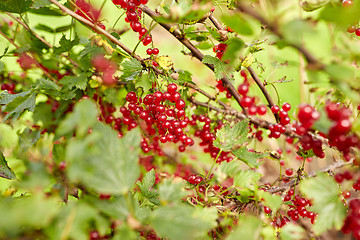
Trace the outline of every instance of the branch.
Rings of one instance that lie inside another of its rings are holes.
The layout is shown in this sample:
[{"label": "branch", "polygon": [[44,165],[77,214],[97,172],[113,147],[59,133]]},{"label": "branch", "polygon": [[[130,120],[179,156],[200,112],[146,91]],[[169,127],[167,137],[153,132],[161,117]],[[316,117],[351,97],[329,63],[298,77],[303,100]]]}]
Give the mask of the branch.
[{"label": "branch", "polygon": [[[258,20],[262,24],[266,26],[272,32],[280,38],[285,39],[279,28],[279,27],[276,21],[271,21],[265,18],[252,8],[245,5],[242,1],[238,1],[237,4],[236,8],[240,11]],[[319,70],[324,69],[325,65],[322,63],[314,56],[303,46],[299,45],[289,42],[287,42],[289,45],[297,49],[305,58],[312,69],[317,69]]]},{"label": "branch", "polygon": [[[228,107],[225,109],[221,109],[212,105],[211,104],[198,101],[193,97],[188,98],[188,100],[195,105],[204,107],[223,114],[227,115],[231,115],[235,117],[240,120],[249,119],[250,123],[251,123],[257,126],[265,129],[269,129],[270,125],[273,125],[270,122],[256,118],[255,117],[247,116],[230,107]],[[292,131],[290,127],[286,127],[286,131],[285,131],[284,135],[294,138],[300,138],[297,134]]]},{"label": "branch", "polygon": [[[322,169],[315,171],[314,171],[309,174],[308,175],[309,178],[315,177],[319,172],[327,172],[329,173],[339,168],[341,168],[348,165],[353,164],[352,161],[347,162],[341,161],[331,165],[330,165]],[[268,192],[273,193],[284,191],[291,187],[298,185],[300,181],[297,178],[283,185],[270,188],[268,191]]]}]

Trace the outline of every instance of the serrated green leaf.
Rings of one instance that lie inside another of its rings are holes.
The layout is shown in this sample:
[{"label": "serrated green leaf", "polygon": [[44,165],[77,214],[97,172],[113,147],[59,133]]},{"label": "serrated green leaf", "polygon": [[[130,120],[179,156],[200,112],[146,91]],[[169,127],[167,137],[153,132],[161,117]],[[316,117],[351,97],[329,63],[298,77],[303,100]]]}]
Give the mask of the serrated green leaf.
[{"label": "serrated green leaf", "polygon": [[38,80],[37,83],[38,88],[42,90],[46,90],[59,91],[60,89],[60,88],[57,84],[52,81],[45,79],[42,78]]},{"label": "serrated green leaf", "polygon": [[[98,210],[91,206],[87,203],[83,201],[78,201],[62,207],[60,214],[58,214],[55,220],[46,230],[47,236],[51,239],[66,239],[89,240],[89,231],[94,228],[98,231],[100,235],[105,235],[110,223],[109,221],[102,216]],[[64,219],[71,220],[71,224],[69,226],[68,221],[64,221]]]},{"label": "serrated green leaf", "polygon": [[29,91],[27,91],[25,95],[25,93],[21,94],[13,94],[16,96],[10,97],[11,96],[6,96],[6,93],[3,99],[0,99],[0,102],[5,102],[9,101],[6,106],[4,111],[8,112],[8,113],[3,120],[3,122],[11,118],[12,118],[14,122],[23,112],[27,110],[30,111],[34,111],[35,107],[35,102],[37,93]]},{"label": "serrated green leaf", "polygon": [[280,235],[281,240],[296,240],[305,239],[306,237],[305,230],[300,226],[293,223],[287,223],[286,225],[281,228]]},{"label": "serrated green leaf", "polygon": [[60,210],[59,199],[54,197],[50,197],[46,198],[44,194],[34,191],[31,196],[18,198],[12,198],[2,199],[0,202],[0,210],[6,218],[0,218],[0,231],[2,236],[8,236],[13,239],[17,239],[16,234],[24,230],[24,225],[28,229],[38,229],[43,228],[49,225],[56,215]]},{"label": "serrated green leaf", "polygon": [[114,218],[112,219],[124,220],[128,217],[130,213],[128,208],[128,204],[126,198],[123,196],[115,196],[110,199],[106,201],[104,201],[94,196],[89,196],[87,195],[84,200],[92,206],[94,207],[104,214],[108,216]]},{"label": "serrated green leaf", "polygon": [[66,39],[66,37],[67,36],[63,35],[59,42],[60,46],[61,47],[55,47],[54,50],[54,54],[60,54],[64,52],[68,52],[75,46],[79,44],[80,40],[78,36],[76,36],[74,40]]},{"label": "serrated green leaf", "polygon": [[123,73],[121,76],[122,79],[126,81],[130,81],[134,80],[136,76],[139,76],[143,68],[140,62],[134,58],[133,58],[128,61],[123,61],[125,62],[121,63]]},{"label": "serrated green leaf", "polygon": [[227,48],[223,56],[222,60],[225,61],[229,61],[229,63],[236,61],[240,56],[241,51],[245,46],[245,42],[238,38],[231,38],[226,42],[227,46]]},{"label": "serrated green leaf", "polygon": [[63,143],[59,144],[54,144],[53,146],[52,153],[52,157],[55,163],[59,164],[61,162],[65,160],[66,149],[66,145]]},{"label": "serrated green leaf", "polygon": [[305,159],[308,158],[315,156],[315,154],[312,149],[308,150],[305,150],[301,148],[303,147],[299,147],[299,149],[296,153],[301,157]]},{"label": "serrated green leaf", "polygon": [[92,133],[83,138],[74,139],[68,143],[66,154],[66,159],[72,167],[68,169],[69,179],[73,182],[79,182],[85,186],[99,193],[118,194],[125,194],[134,187],[136,181],[139,176],[138,158],[140,149],[140,134],[139,129],[133,129],[120,139],[117,132],[110,127],[101,123],[97,123],[92,129]]},{"label": "serrated green leaf", "polygon": [[222,21],[229,27],[241,35],[252,35],[253,33],[253,31],[251,27],[245,19],[238,14],[234,15],[224,14],[221,17]]},{"label": "serrated green leaf", "polygon": [[270,155],[268,153],[264,153],[250,152],[246,147],[242,147],[240,148],[232,151],[232,152],[235,156],[237,158],[246,164],[251,168],[258,168],[262,163],[257,162],[257,160],[266,157]]},{"label": "serrated green leaf", "polygon": [[175,182],[169,179],[166,180],[158,185],[160,200],[162,204],[166,204],[172,202],[180,200],[184,197],[186,196],[186,192],[184,190],[184,183],[182,182]]},{"label": "serrated green leaf", "polygon": [[227,72],[226,68],[225,63],[218,59],[218,58],[210,56],[211,55],[204,55],[202,62],[206,64],[210,64],[214,66],[214,71],[216,79],[221,79],[225,74],[226,76]]},{"label": "serrated green leaf", "polygon": [[275,194],[271,194],[271,193],[264,191],[260,190],[256,192],[259,199],[263,199],[266,206],[270,208],[271,209],[273,213],[275,213],[279,210],[283,203],[283,202],[280,196]]},{"label": "serrated green leaf", "polygon": [[235,147],[240,145],[244,143],[248,140],[247,136],[249,131],[248,128],[248,120],[244,120],[238,123],[236,123],[232,128],[230,125],[226,125],[216,132],[216,139],[214,142],[214,146],[225,151],[229,151],[233,149]]},{"label": "serrated green leaf", "polygon": [[178,71],[179,76],[178,81],[180,85],[186,82],[190,83],[194,83],[192,81],[192,74],[190,72],[182,70]]},{"label": "serrated green leaf", "polygon": [[257,189],[258,183],[261,177],[261,175],[260,173],[249,170],[245,170],[247,171],[241,171],[234,177],[233,184],[237,187],[244,190],[249,190],[253,191]]},{"label": "serrated green leaf", "polygon": [[261,239],[260,234],[262,223],[257,217],[253,216],[241,216],[238,221],[238,223],[236,229],[231,232],[226,239],[227,240],[238,240],[241,235],[241,239],[252,240],[256,240]]},{"label": "serrated green leaf", "polygon": [[19,142],[20,144],[18,152],[19,154],[23,154],[27,152],[40,138],[41,131],[39,130],[34,130],[34,131],[29,128],[25,128],[25,129],[20,135],[18,132]]},{"label": "serrated green leaf", "polygon": [[48,0],[33,0],[33,6],[31,7],[35,8],[39,8],[51,5],[51,2]]},{"label": "serrated green leaf", "polygon": [[77,136],[82,136],[86,135],[90,127],[92,127],[97,121],[98,111],[95,103],[91,100],[85,99],[76,104],[74,108],[74,111],[66,116],[65,120],[61,122],[56,130],[56,136],[59,137],[71,133],[76,129]]},{"label": "serrated green leaf", "polygon": [[96,45],[90,42],[85,45],[83,50],[79,53],[79,58],[83,60],[84,57],[87,56],[88,56],[89,59],[93,59],[94,56],[98,55],[102,55],[106,54],[106,53],[104,49],[105,48],[101,48]]},{"label": "serrated green leaf", "polygon": [[325,173],[319,173],[317,176],[311,179],[306,179],[300,182],[300,187],[301,191],[309,198],[311,198],[313,201],[312,209],[318,214],[316,221],[313,228],[316,234],[320,234],[334,227],[338,230],[342,227],[346,216],[347,210],[339,196],[342,195],[334,179]]},{"label": "serrated green leaf", "polygon": [[0,10],[7,12],[14,13],[20,13],[18,14],[25,12],[29,10],[31,5],[33,4],[32,0],[1,0],[0,3]]},{"label": "serrated green leaf", "polygon": [[217,217],[217,210],[214,208],[196,208],[185,205],[178,205],[174,206],[167,206],[156,209],[151,216],[150,224],[154,229],[158,235],[171,240],[208,239],[207,235],[209,230],[217,225],[216,221]]},{"label": "serrated green leaf", "polygon": [[62,78],[59,82],[60,84],[64,85],[65,89],[71,89],[74,87],[81,90],[85,90],[87,86],[88,81],[88,77],[92,74],[90,73],[85,72],[81,73],[77,76],[66,76]]},{"label": "serrated green leaf", "polygon": [[144,92],[148,92],[152,87],[152,79],[150,75],[151,73],[147,74],[142,74],[140,77],[136,78],[135,85],[136,89],[137,88],[141,87],[142,88]]},{"label": "serrated green leaf", "polygon": [[8,179],[12,179],[16,178],[16,176],[14,172],[12,171],[8,165],[6,160],[5,157],[1,151],[0,153],[0,177]]},{"label": "serrated green leaf", "polygon": [[146,173],[141,182],[139,181],[137,182],[137,186],[139,187],[141,192],[143,196],[149,200],[151,202],[156,205],[160,205],[160,202],[158,198],[159,195],[160,194],[153,189],[155,182],[155,173],[154,169],[151,169],[150,171]]}]

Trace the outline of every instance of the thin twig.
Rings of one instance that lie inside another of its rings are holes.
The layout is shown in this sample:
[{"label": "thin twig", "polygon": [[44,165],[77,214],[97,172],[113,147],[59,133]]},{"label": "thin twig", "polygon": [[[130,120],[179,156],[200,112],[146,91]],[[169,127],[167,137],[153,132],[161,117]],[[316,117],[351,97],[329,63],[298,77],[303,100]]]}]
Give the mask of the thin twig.
[{"label": "thin twig", "polygon": [[[342,167],[353,164],[352,161],[347,162],[341,161],[334,164],[328,166],[322,169],[314,171],[308,174],[308,178],[315,177],[318,173],[323,172],[330,172]],[[284,191],[289,188],[295,186],[300,182],[298,179],[295,179],[291,181],[280,186],[276,186],[269,189],[268,192],[273,193]]]},{"label": "thin twig", "polygon": [[[280,38],[284,40],[285,39],[279,28],[278,24],[274,21],[270,21],[259,14],[259,12],[254,10],[252,7],[247,6],[242,2],[244,1],[238,1],[237,4],[236,8],[240,11],[258,20],[261,24],[265,25],[268,29]],[[295,44],[290,42],[287,42],[289,45],[297,49],[305,58],[310,66],[307,66],[310,68],[319,70],[324,69],[325,65],[319,61],[316,57],[311,54],[304,46]]]},{"label": "thin twig", "polygon": [[[269,129],[270,125],[273,125],[270,122],[253,117],[244,115],[244,114],[230,107],[228,107],[225,109],[221,109],[212,105],[211,104],[198,101],[193,97],[188,98],[188,100],[195,105],[204,107],[223,114],[233,116],[240,120],[249,119],[250,123],[251,123],[257,126],[265,129]],[[287,127],[285,133],[284,131],[284,135],[294,138],[299,138],[299,136],[295,133],[288,127]]]}]

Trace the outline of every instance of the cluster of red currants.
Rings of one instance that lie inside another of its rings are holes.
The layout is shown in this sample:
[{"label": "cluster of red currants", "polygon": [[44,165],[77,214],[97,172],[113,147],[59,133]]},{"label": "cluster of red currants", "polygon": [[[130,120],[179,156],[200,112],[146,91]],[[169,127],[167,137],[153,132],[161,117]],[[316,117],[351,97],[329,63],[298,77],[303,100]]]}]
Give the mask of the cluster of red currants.
[{"label": "cluster of red currants", "polygon": [[201,140],[202,141],[198,144],[203,147],[203,151],[210,154],[212,158],[216,159],[217,156],[217,162],[227,161],[228,162],[232,160],[233,158],[234,157],[230,156],[230,152],[226,152],[224,151],[220,153],[220,155],[219,156],[220,149],[215,147],[213,144],[216,138],[215,135],[216,131],[222,127],[223,123],[220,121],[216,122],[213,131],[211,129],[211,120],[210,118],[203,115],[198,116],[196,115],[192,115],[191,121],[189,121],[189,125],[194,126],[196,129],[194,136],[200,138]]},{"label": "cluster of red currants", "polygon": [[115,5],[119,6],[125,10],[126,10],[126,16],[125,21],[131,24],[130,25],[130,26],[133,31],[138,33],[139,35],[139,40],[141,40],[144,46],[146,46],[152,42],[152,38],[150,34],[148,34],[148,31],[140,22],[142,11],[139,7],[142,4],[147,4],[149,0],[112,0],[112,1]]},{"label": "cluster of red currants", "polygon": [[360,147],[359,137],[354,134],[349,134],[351,130],[352,126],[352,122],[350,121],[351,111],[345,107],[341,107],[340,104],[335,103],[331,102],[328,102],[325,107],[327,114],[328,118],[332,121],[332,125],[327,135],[329,142],[330,146],[334,146],[338,148],[343,154],[345,160],[348,161],[351,159],[351,155],[350,151],[351,147]]},{"label": "cluster of red currants", "polygon": [[83,17],[91,22],[92,22],[101,28],[105,30],[105,25],[99,21],[100,15],[100,10],[95,9],[92,5],[84,0],[76,0],[76,8],[75,13]]},{"label": "cluster of red currants", "polygon": [[360,240],[360,200],[358,199],[354,199],[349,202],[350,211],[346,219],[345,220],[344,225],[341,230],[343,233],[348,234],[352,232],[353,236],[356,240]]},{"label": "cluster of red currants", "polygon": [[270,138],[276,138],[276,139],[280,137],[282,133],[285,133],[286,129],[286,127],[285,126],[290,123],[290,119],[288,115],[289,110],[290,112],[291,106],[289,103],[283,103],[281,110],[280,107],[277,105],[273,105],[271,108],[272,113],[274,114],[278,114],[280,118],[280,123],[273,124],[269,126],[270,134],[267,136]]},{"label": "cluster of red currants", "polygon": [[216,54],[216,57],[221,60],[228,46],[226,45],[228,44],[220,43],[219,44],[214,46],[213,48],[213,52],[217,53]]},{"label": "cluster of red currants", "polygon": [[[307,210],[306,207],[311,205],[310,201],[305,198],[301,197],[298,195],[294,195],[294,190],[290,189],[287,194],[284,198],[284,201],[291,201],[292,205],[288,205],[291,209],[287,211],[287,215],[294,221],[298,221],[299,217],[307,218],[311,219],[311,223],[314,224],[316,216],[317,215],[313,212]],[[289,199],[294,198],[291,200]]]},{"label": "cluster of red currants", "polygon": [[116,63],[104,57],[104,55],[97,55],[91,60],[92,64],[96,69],[98,72],[102,73],[102,78],[104,85],[108,86],[116,83],[116,79],[114,76],[115,72],[116,72],[118,67]]},{"label": "cluster of red currants", "polygon": [[126,97],[128,103],[128,107],[122,107],[120,110],[124,117],[121,121],[130,127],[131,125],[135,125],[137,121],[143,120],[143,124],[138,124],[145,129],[147,137],[143,139],[141,144],[142,150],[146,153],[153,149],[160,155],[162,155],[162,151],[159,147],[159,143],[173,142],[175,143],[179,142],[183,143],[179,147],[179,152],[184,152],[187,145],[191,147],[194,143],[193,139],[187,136],[184,131],[188,124],[188,118],[185,117],[185,103],[177,89],[177,85],[172,83],[168,85],[166,92],[157,91],[152,94],[147,94],[143,99],[138,97],[135,92],[129,92]]},{"label": "cluster of red currants", "polygon": [[3,91],[5,90],[9,92],[7,93],[14,94],[15,89],[16,85],[14,83],[10,82],[8,83],[2,83],[1,86],[1,90],[3,90]]}]

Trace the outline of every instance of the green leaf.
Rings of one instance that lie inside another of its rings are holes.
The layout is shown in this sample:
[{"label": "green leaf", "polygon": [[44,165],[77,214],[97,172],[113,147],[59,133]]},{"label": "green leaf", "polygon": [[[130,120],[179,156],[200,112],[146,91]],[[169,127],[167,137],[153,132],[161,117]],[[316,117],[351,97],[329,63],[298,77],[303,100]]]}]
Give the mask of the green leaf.
[{"label": "green leaf", "polygon": [[158,235],[171,240],[208,239],[207,235],[209,230],[217,225],[216,221],[217,217],[217,210],[214,208],[196,208],[182,204],[182,205],[171,206],[167,206],[156,209],[151,216],[150,224],[154,229]]},{"label": "green leaf", "polygon": [[159,195],[160,194],[153,189],[155,182],[155,173],[154,169],[151,169],[150,171],[146,173],[141,182],[139,181],[137,182],[137,186],[138,186],[143,196],[149,200],[151,202],[156,205],[160,205],[160,202],[158,198]]},{"label": "green leaf", "polygon": [[289,223],[287,224],[281,228],[280,235],[281,240],[296,240],[305,239],[306,237],[305,230],[300,226],[293,223]]},{"label": "green leaf", "polygon": [[33,6],[31,7],[36,8],[40,8],[51,5],[51,2],[48,0],[33,0]]},{"label": "green leaf", "polygon": [[257,159],[260,159],[268,156],[270,154],[266,153],[264,153],[250,152],[246,147],[242,147],[237,149],[232,151],[232,152],[235,156],[237,158],[246,164],[251,168],[257,168],[262,164],[258,162],[257,163]]},{"label": "green leaf", "polygon": [[152,87],[152,83],[151,79],[152,80],[150,76],[151,73],[147,74],[143,74],[138,78],[136,79],[135,86],[137,88],[141,87],[142,88],[144,92],[148,92]]},{"label": "green leaf", "polygon": [[253,33],[253,31],[251,27],[245,19],[241,17],[242,16],[238,14],[234,15],[224,14],[221,16],[221,20],[229,27],[241,35],[252,35]]},{"label": "green leaf", "polygon": [[324,6],[331,1],[329,0],[304,0],[306,1],[301,1],[300,4],[303,10],[306,11],[310,12],[318,9]]},{"label": "green leaf", "polygon": [[341,193],[334,179],[325,173],[319,173],[315,178],[303,180],[300,184],[300,188],[303,193],[305,193],[307,197],[313,199],[312,209],[319,214],[318,215],[315,223],[313,228],[316,234],[320,234],[334,227],[338,230],[342,227],[347,213],[347,210],[342,201],[340,197]]},{"label": "green leaf", "polygon": [[121,76],[122,79],[126,81],[130,81],[134,80],[136,76],[139,76],[143,68],[140,62],[134,58],[133,58],[128,61],[123,61],[125,62],[121,63],[123,73]]},{"label": "green leaf", "polygon": [[0,154],[0,177],[8,179],[12,179],[16,178],[15,174],[10,168],[8,165],[6,160],[5,157],[1,151]]},{"label": "green leaf", "polygon": [[[76,201],[76,202],[65,205],[61,208],[60,214],[58,214],[56,219],[52,223],[46,230],[47,235],[49,239],[67,239],[88,240],[90,230],[95,229],[99,232],[100,235],[106,235],[110,222],[101,215],[99,211],[87,203],[83,201]],[[71,224],[68,222],[71,221]]]},{"label": "green leaf", "polygon": [[179,76],[178,80],[178,84],[180,85],[186,82],[190,83],[194,83],[192,81],[192,75],[189,71],[183,70],[179,70],[181,71],[178,71]]},{"label": "green leaf", "polygon": [[215,172],[215,175],[219,182],[221,182],[227,178],[228,177],[234,177],[241,169],[240,163],[239,161],[235,161],[227,162],[223,161],[217,168]]},{"label": "green leaf", "polygon": [[139,175],[138,158],[140,147],[140,134],[139,129],[134,129],[127,133],[123,138],[119,139],[118,133],[108,126],[98,122],[93,128],[92,133],[81,139],[75,139],[69,142],[66,152],[66,158],[71,166],[68,171],[69,179],[73,182],[79,182],[85,186],[99,193],[116,194],[124,194],[134,187],[136,181]]},{"label": "green leaf", "polygon": [[[31,193],[31,196],[25,197],[13,198],[1,199],[0,204],[0,210],[2,214],[7,217],[0,218],[0,232],[2,237],[5,232],[6,239],[20,239],[14,235],[22,231],[29,232],[34,229],[40,229],[45,227],[49,225],[59,211],[60,207],[59,203],[60,199],[52,197],[45,197],[44,194],[35,191]],[[26,228],[27,230],[23,229]]]},{"label": "green leaf", "polygon": [[223,56],[222,60],[224,61],[228,61],[233,62],[239,59],[241,51],[245,46],[245,42],[238,38],[230,38],[226,43],[228,47],[227,48]]},{"label": "green leaf", "polygon": [[[343,27],[356,23],[359,19],[360,13],[360,5],[359,1],[354,1],[353,4],[354,5],[350,8],[346,8],[338,6],[336,6],[333,4],[329,4],[323,8],[323,9],[319,15],[319,19],[321,19],[325,21],[335,23]],[[336,16],[338,17],[333,17]]]},{"label": "green leaf", "polygon": [[168,179],[158,185],[160,200],[162,204],[167,204],[171,202],[179,201],[180,200],[184,197],[186,196],[186,192],[184,190],[184,183],[182,182],[176,182],[173,180]]},{"label": "green leaf", "polygon": [[14,121],[19,118],[20,115],[26,110],[30,111],[34,111],[35,107],[36,93],[34,92],[29,91],[18,94],[13,94],[13,96],[11,97],[7,95],[10,93],[5,92],[1,93],[0,96],[0,104],[6,104],[6,108],[3,110],[8,113],[3,120],[3,122],[4,122],[12,117],[13,121]]},{"label": "green leaf", "polygon": [[0,10],[7,12],[14,13],[20,13],[18,14],[25,12],[29,10],[31,5],[32,5],[32,0],[1,0],[0,3]]},{"label": "green leaf", "polygon": [[226,75],[227,71],[226,68],[225,63],[218,59],[218,58],[210,56],[211,55],[205,55],[202,61],[202,62],[206,64],[210,64],[214,66],[214,71],[216,79],[220,79],[224,76],[222,75]]},{"label": "green leaf", "polygon": [[92,206],[100,211],[106,215],[113,218],[113,219],[124,220],[128,217],[130,213],[128,208],[128,204],[126,198],[123,196],[119,196],[113,197],[110,199],[106,201],[102,200],[97,197],[93,196],[91,198],[88,194],[84,200]]},{"label": "green leaf", "polygon": [[232,128],[230,125],[226,125],[216,132],[216,139],[214,142],[214,146],[224,151],[229,151],[238,146],[244,143],[248,140],[247,136],[249,131],[248,128],[248,120],[245,120],[238,123],[236,123]]},{"label": "green leaf", "polygon": [[257,217],[253,216],[240,216],[239,220],[238,221],[237,228],[230,233],[226,239],[227,240],[238,240],[241,235],[241,239],[252,240],[256,240],[261,239],[260,234],[262,223]]},{"label": "green leaf", "polygon": [[93,101],[89,99],[85,99],[76,104],[72,113],[66,115],[65,120],[61,122],[56,130],[56,136],[59,137],[71,133],[76,130],[76,136],[83,136],[87,134],[90,127],[94,126],[97,121],[98,111],[96,105]]},{"label": "green leaf", "polygon": [[260,173],[249,170],[245,170],[247,171],[241,171],[234,177],[234,181],[233,182],[234,186],[238,187],[243,190],[249,190],[253,191],[257,189],[258,183],[261,177],[261,175]]},{"label": "green leaf", "polygon": [[35,144],[40,138],[41,131],[39,130],[34,130],[34,131],[27,127],[24,130],[21,134],[18,134],[20,146],[18,151],[20,155],[26,153],[31,147],[35,145]]},{"label": "green leaf", "polygon": [[91,73],[83,72],[76,76],[66,76],[62,78],[59,82],[60,84],[64,85],[65,89],[71,89],[74,87],[81,90],[85,90],[87,86],[88,81],[88,77],[92,74]]},{"label": "green leaf", "polygon": [[305,150],[301,147],[299,147],[299,149],[296,153],[301,157],[304,159],[309,158],[315,156],[315,154],[312,149],[308,150]]},{"label": "green leaf", "polygon": [[7,149],[11,149],[17,146],[18,144],[18,135],[16,129],[13,129],[10,125],[6,124],[0,123],[0,146],[3,148]]},{"label": "green leaf", "polygon": [[[64,14],[60,9],[55,8],[51,6],[47,6],[47,2],[50,4],[48,5],[52,4],[47,0],[34,0],[39,2],[38,4],[34,4],[32,8],[29,11],[29,12],[34,14],[47,16],[58,17],[66,16],[65,12]],[[41,2],[42,1],[44,2]]]},{"label": "green leaf", "polygon": [[80,40],[78,36],[76,36],[74,40],[66,39],[66,37],[67,36],[63,35],[59,42],[60,46],[61,47],[55,47],[54,50],[54,54],[61,54],[61,53],[70,51],[73,47],[79,44]]},{"label": "green leaf", "polygon": [[281,206],[282,206],[283,202],[280,196],[275,194],[271,194],[271,193],[265,191],[259,190],[258,192],[257,190],[257,195],[260,200],[263,199],[266,206],[270,208],[274,214],[275,213],[276,213]]}]

